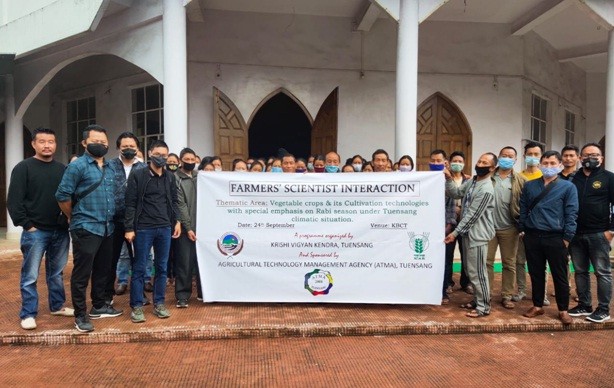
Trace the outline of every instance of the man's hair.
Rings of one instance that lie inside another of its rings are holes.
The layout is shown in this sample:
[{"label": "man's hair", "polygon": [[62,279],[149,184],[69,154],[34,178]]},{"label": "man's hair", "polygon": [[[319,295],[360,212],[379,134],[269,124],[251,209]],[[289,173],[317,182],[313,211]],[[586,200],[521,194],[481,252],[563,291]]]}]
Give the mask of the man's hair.
[{"label": "man's hair", "polygon": [[559,162],[559,163],[562,162],[562,157],[560,153],[558,151],[554,150],[549,150],[545,152],[544,152],[540,159],[540,161],[549,158],[553,156],[555,156]]},{"label": "man's hair", "polygon": [[283,163],[283,159],[290,157],[296,162],[296,158],[293,154],[289,153],[288,153],[284,155],[283,155],[281,159]]},{"label": "man's hair", "polygon": [[161,147],[164,148],[169,149],[167,144],[164,141],[157,139],[151,142],[148,149],[151,150],[155,148]]},{"label": "man's hair", "polygon": [[56,136],[56,134],[54,130],[50,129],[51,128],[38,127],[32,131],[32,140],[36,140],[35,139],[38,134],[47,134],[51,135]]},{"label": "man's hair", "polygon": [[444,150],[440,149],[436,149],[432,151],[431,150],[430,156],[441,154],[441,156],[442,154],[444,159],[447,159],[447,154]]},{"label": "man's hair", "polygon": [[485,152],[485,155],[489,155],[492,156],[493,160],[493,166],[496,166],[498,163],[498,158],[496,154],[495,156],[495,154],[491,152],[487,152],[486,154]]},{"label": "man's hair", "polygon": [[597,147],[602,155],[603,151],[600,144],[593,142],[591,142],[586,144],[581,148],[581,153],[583,152],[585,148],[590,147]]},{"label": "man's hair", "polygon": [[390,158],[388,153],[383,149],[378,149],[374,151],[372,155],[372,160],[374,160],[376,155],[381,154],[385,154],[387,159],[389,160]]},{"label": "man's hair", "polygon": [[462,157],[463,161],[467,160],[466,159],[465,154],[461,151],[453,151],[450,155],[449,161],[450,159],[451,161],[454,157],[458,156]]},{"label": "man's hair", "polygon": [[180,159],[181,159],[187,154],[191,154],[195,156],[196,158],[196,153],[191,148],[185,147],[187,148],[182,149],[180,153]]},{"label": "man's hair", "polygon": [[116,141],[116,145],[117,149],[119,149],[121,142],[122,139],[128,138],[132,139],[136,142],[137,148],[137,149],[140,148],[140,142],[138,138],[131,132],[122,132],[124,133],[120,134]]},{"label": "man's hair", "polygon": [[536,142],[530,141],[524,147],[524,151],[525,155],[527,151],[529,148],[539,147],[540,148],[540,152],[544,153],[544,149],[542,144]]},{"label": "man's hair", "polygon": [[338,153],[335,151],[330,151],[325,154],[327,155],[331,153],[334,153],[336,155],[340,162],[341,162],[341,158],[339,154],[340,153]]},{"label": "man's hair", "polygon": [[[505,146],[500,150],[499,154],[502,154],[500,153],[504,151],[503,150],[509,149],[514,151],[514,153],[517,157],[517,151],[514,147],[510,146]],[[526,153],[526,150],[525,151]]]},{"label": "man's hair", "polygon": [[82,135],[83,140],[85,140],[88,138],[91,131],[107,134],[107,130],[103,127],[99,125],[95,124],[90,124],[92,125],[89,125],[83,130]]},{"label": "man's hair", "polygon": [[565,153],[565,151],[574,151],[578,156],[580,153],[579,149],[576,145],[570,144],[565,146],[564,146],[561,151],[561,155]]}]

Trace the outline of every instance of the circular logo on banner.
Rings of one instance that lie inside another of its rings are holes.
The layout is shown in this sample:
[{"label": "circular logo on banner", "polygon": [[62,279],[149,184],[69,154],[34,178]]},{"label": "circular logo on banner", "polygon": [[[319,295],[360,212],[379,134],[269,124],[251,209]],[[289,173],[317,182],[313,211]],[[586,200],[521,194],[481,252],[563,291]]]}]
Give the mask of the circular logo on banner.
[{"label": "circular logo on banner", "polygon": [[243,241],[236,233],[232,232],[226,232],[219,238],[217,242],[218,250],[223,254],[229,256],[233,256],[239,254],[243,247]]},{"label": "circular logo on banner", "polygon": [[412,250],[414,254],[414,259],[424,260],[425,256],[424,252],[428,249],[429,245],[429,233],[416,234],[415,232],[408,232],[409,240],[409,245]]},{"label": "circular logo on banner", "polygon": [[305,274],[305,278],[304,285],[305,289],[315,296],[328,294],[333,285],[333,278],[330,272],[318,269],[315,269],[311,272]]}]

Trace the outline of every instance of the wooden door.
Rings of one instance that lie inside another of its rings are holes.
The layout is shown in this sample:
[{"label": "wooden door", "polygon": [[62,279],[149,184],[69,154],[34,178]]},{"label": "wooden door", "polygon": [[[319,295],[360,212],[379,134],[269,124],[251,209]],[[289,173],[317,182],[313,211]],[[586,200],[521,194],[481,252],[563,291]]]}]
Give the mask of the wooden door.
[{"label": "wooden door", "polygon": [[418,107],[417,118],[417,160],[416,162],[418,171],[429,171],[428,167],[431,151],[437,149],[443,149],[449,155],[454,151],[462,151],[465,155],[465,172],[471,175],[472,169],[472,157],[471,153],[472,135],[471,130],[464,115],[456,105],[442,94],[438,92],[427,99]]},{"label": "wooden door", "polygon": [[311,153],[314,155],[320,154],[324,155],[328,152],[333,151],[337,152],[337,138],[338,116],[338,88],[335,88],[326,99],[322,105],[314,121],[311,134]]},{"label": "wooden door", "polygon": [[248,133],[246,124],[238,109],[228,97],[218,89],[214,87],[214,127],[215,155],[219,156],[222,160],[223,167],[225,171],[230,171],[233,159],[240,158],[246,160],[248,157]]},{"label": "wooden door", "polygon": [[[6,200],[6,195],[10,177],[6,177],[6,170],[5,166],[6,164],[5,155],[3,152],[0,156],[0,227],[7,227]],[[31,145],[31,133],[24,125],[23,130],[23,137],[24,159],[34,156],[34,151]],[[5,123],[0,123],[0,150],[5,150]]]}]

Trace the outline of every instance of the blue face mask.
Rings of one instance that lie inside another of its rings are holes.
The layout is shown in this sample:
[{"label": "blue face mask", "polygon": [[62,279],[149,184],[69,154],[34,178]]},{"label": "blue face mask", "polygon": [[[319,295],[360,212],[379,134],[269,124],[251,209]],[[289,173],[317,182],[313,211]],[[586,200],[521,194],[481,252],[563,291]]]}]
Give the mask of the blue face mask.
[{"label": "blue face mask", "polygon": [[525,158],[525,164],[528,166],[534,167],[539,165],[539,158],[535,157],[527,156]]},{"label": "blue face mask", "polygon": [[284,172],[283,171],[281,167],[274,166],[271,168],[271,172],[278,173]]},{"label": "blue face mask", "polygon": [[445,164],[441,164],[429,163],[429,167],[430,171],[443,171],[445,168]]},{"label": "blue face mask", "polygon": [[542,174],[545,178],[551,178],[555,176],[561,171],[559,167],[540,167]]},{"label": "blue face mask", "polygon": [[333,165],[326,165],[325,168],[325,172],[328,173],[337,173],[339,170],[339,166]]},{"label": "blue face mask", "polygon": [[511,158],[506,157],[502,157],[498,159],[498,163],[499,167],[503,170],[508,170],[512,169],[515,163],[515,160]]}]

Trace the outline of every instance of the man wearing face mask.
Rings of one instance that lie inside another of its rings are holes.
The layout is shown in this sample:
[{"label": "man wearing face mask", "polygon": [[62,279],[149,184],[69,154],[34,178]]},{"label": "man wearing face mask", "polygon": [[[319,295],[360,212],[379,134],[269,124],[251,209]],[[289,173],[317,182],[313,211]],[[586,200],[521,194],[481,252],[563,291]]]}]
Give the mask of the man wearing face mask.
[{"label": "man wearing face mask", "polygon": [[488,275],[491,288],[494,282],[494,261],[497,248],[500,250],[502,267],[502,281],[501,294],[503,307],[512,310],[515,306],[512,300],[516,275],[516,256],[518,249],[519,232],[517,228],[520,206],[520,197],[526,178],[513,170],[517,155],[516,148],[507,145],[499,151],[498,166],[491,178],[494,189],[495,197],[494,219],[495,237],[489,242],[487,258]]},{"label": "man wearing face mask", "polygon": [[[108,141],[106,129],[98,125],[90,125],[84,129],[82,145],[86,150],[85,155],[68,165],[55,196],[62,211],[68,219],[73,246],[73,270],[71,276],[71,292],[75,318],[75,328],[81,332],[89,332],[95,330],[89,318],[94,319],[119,316],[122,312],[107,304],[105,298],[105,291],[112,261],[115,206],[115,193],[114,170],[104,158],[108,150]],[[91,288],[92,308],[88,317],[86,301],[86,290],[91,277]]]},{"label": "man wearing face mask", "polygon": [[[140,143],[137,137],[132,132],[125,132],[120,134],[116,141],[116,146],[119,151],[119,156],[109,161],[109,165],[113,168],[115,184],[115,213],[113,221],[115,230],[113,241],[113,253],[111,270],[108,276],[105,294],[105,299],[109,304],[113,299],[114,294],[121,295],[126,292],[127,284],[123,283],[118,283],[114,289],[114,286],[118,264],[123,246],[126,242],[124,238],[125,198],[127,183],[127,179],[131,171],[146,167],[145,163],[139,162],[136,158]],[[128,249],[129,256],[133,256],[131,245]]]},{"label": "man wearing face mask", "polygon": [[[453,277],[453,262],[454,256],[455,240],[450,241],[452,242],[446,244],[445,257],[445,265],[442,295],[442,304],[449,304],[449,298],[448,293],[452,292],[454,284],[452,277]],[[455,213],[455,199],[446,195],[445,198],[445,235],[447,236],[453,231],[457,224]],[[430,171],[442,171],[446,168],[447,162],[447,155],[445,151],[440,149],[436,149],[431,152],[429,166]]]},{"label": "man wearing face mask", "polygon": [[178,200],[179,220],[181,223],[181,234],[177,240],[175,254],[175,296],[177,301],[176,308],[187,308],[189,300],[192,294],[192,276],[195,271],[197,278],[197,297],[202,299],[202,293],[200,285],[200,279],[196,255],[196,248],[195,244],[196,238],[197,174],[195,170],[195,152],[189,148],[184,148],[180,153],[181,167],[176,174],[177,185],[178,189]]},{"label": "man wearing face mask", "polygon": [[336,173],[340,171],[340,161],[341,159],[339,154],[333,151],[330,152],[325,155],[325,172],[328,173]]},{"label": "man wearing face mask", "polygon": [[497,156],[491,152],[481,155],[475,167],[476,175],[458,188],[453,181],[449,170],[443,170],[446,177],[446,195],[453,198],[462,198],[463,202],[461,218],[455,230],[448,234],[444,240],[446,244],[453,242],[458,236],[462,236],[466,260],[467,274],[474,289],[474,300],[461,306],[470,310],[465,316],[472,318],[482,317],[490,314],[490,292],[486,264],[486,258],[488,243],[495,235],[493,215],[494,201],[494,189],[489,177],[497,165]]},{"label": "man wearing face mask", "polygon": [[[521,172],[521,175],[528,181],[534,180],[542,177],[542,173],[539,167],[540,163],[540,159],[543,152],[543,147],[541,144],[534,142],[528,142],[524,147],[524,154],[526,169]],[[526,295],[526,262],[525,247],[523,241],[519,239],[519,242],[516,257],[516,270],[517,294],[513,295],[512,299],[514,302],[518,302],[524,299]],[[546,297],[545,298],[544,305],[549,305],[550,303]]]},{"label": "man wearing face mask", "polygon": [[523,189],[520,201],[520,212],[519,223],[520,235],[524,242],[532,287],[532,299],[533,305],[523,316],[533,318],[544,314],[545,272],[547,262],[551,271],[555,289],[556,300],[559,313],[559,318],[564,325],[572,324],[572,319],[568,313],[569,293],[567,248],[576,231],[576,219],[578,211],[578,198],[576,190],[570,182],[558,179],[558,175],[561,170],[561,155],[556,151],[546,151],[541,158],[540,167],[543,177],[526,183]]},{"label": "man wearing face mask", "polygon": [[[573,177],[572,182],[577,189],[579,200],[579,212],[577,220],[577,232],[571,243],[571,255],[575,270],[575,280],[580,304],[570,310],[569,314],[576,317],[585,316],[587,320],[597,323],[605,322],[610,319],[609,307],[612,295],[612,275],[609,254],[614,233],[614,215],[611,210],[614,203],[614,173],[603,169],[603,156],[600,145],[596,143],[588,143],[582,147],[580,152],[582,168]],[[597,307],[593,312],[591,296],[591,289],[589,268],[591,263],[593,267],[597,283]]]},{"label": "man wearing face mask", "polygon": [[171,242],[171,238],[179,238],[181,231],[180,223],[177,219],[179,213],[178,208],[177,186],[174,174],[165,170],[166,161],[169,154],[168,147],[162,140],[155,140],[149,147],[149,167],[132,171],[128,179],[128,185],[126,193],[125,237],[128,242],[134,242],[135,255],[130,291],[131,321],[136,323],[144,322],[143,301],[144,281],[147,257],[153,246],[154,252],[154,259],[155,275],[153,291],[154,315],[162,319],[171,317],[165,305],[165,296],[167,277],[167,266]]}]

